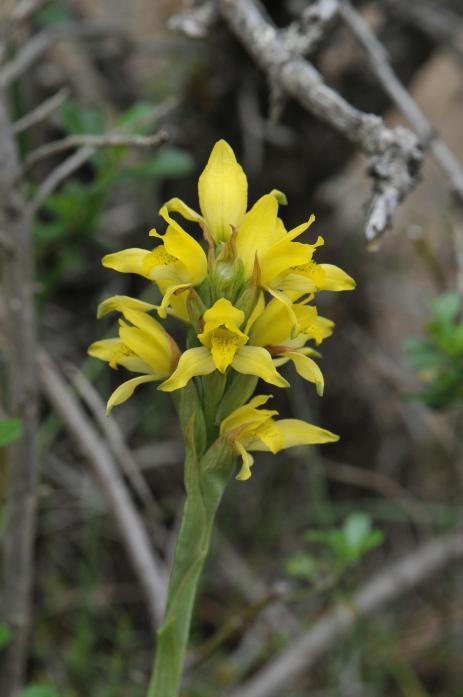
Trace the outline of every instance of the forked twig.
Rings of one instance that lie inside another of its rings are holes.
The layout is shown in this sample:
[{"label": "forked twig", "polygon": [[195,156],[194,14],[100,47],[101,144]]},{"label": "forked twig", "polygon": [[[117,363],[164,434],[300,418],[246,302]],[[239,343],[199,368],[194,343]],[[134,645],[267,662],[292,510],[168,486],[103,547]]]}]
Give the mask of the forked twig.
[{"label": "forked twig", "polygon": [[390,225],[395,211],[403,199],[416,185],[422,161],[422,152],[416,136],[404,128],[388,129],[380,117],[362,112],[354,107],[336,92],[325,84],[323,78],[310,62],[291,51],[278,29],[271,24],[254,0],[219,0],[219,7],[230,28],[266,73],[272,82],[290,95],[312,114],[329,124],[362,149],[369,159],[369,172],[374,184],[374,194],[367,216],[365,235],[370,244],[375,243]]},{"label": "forked twig", "polygon": [[360,618],[371,614],[388,602],[390,602],[418,585],[453,561],[463,558],[463,530],[457,530],[423,545],[400,560],[391,564],[366,583],[353,595],[348,603],[338,605],[319,620],[303,635],[298,637],[290,646],[271,660],[270,664],[257,673],[248,683],[229,693],[227,697],[270,697],[283,694],[291,683],[308,672],[317,660],[351,631]]},{"label": "forked twig", "polygon": [[113,461],[112,455],[54,364],[45,352],[41,351],[39,355],[39,379],[45,394],[62,421],[71,437],[92,468],[108,501],[113,515],[119,526],[121,535],[146,598],[150,616],[154,626],[158,625],[162,618],[165,604],[167,575],[162,562],[157,557],[151,546],[145,527],[128,493],[123,480]]}]

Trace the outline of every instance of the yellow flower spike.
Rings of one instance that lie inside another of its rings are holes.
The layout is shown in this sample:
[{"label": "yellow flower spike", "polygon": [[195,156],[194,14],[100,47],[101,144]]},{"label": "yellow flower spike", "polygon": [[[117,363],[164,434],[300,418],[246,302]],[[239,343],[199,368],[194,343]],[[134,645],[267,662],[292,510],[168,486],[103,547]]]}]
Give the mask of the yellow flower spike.
[{"label": "yellow flower spike", "polygon": [[237,476],[238,480],[247,480],[251,475],[251,468],[254,460],[249,451],[268,451],[276,453],[283,449],[304,445],[320,444],[337,441],[339,437],[327,430],[297,419],[290,419],[274,420],[273,416],[279,415],[277,411],[258,409],[270,399],[270,395],[254,397],[248,404],[237,409],[222,421],[220,428],[220,436],[229,439],[242,459],[242,466]]},{"label": "yellow flower spike", "polygon": [[209,160],[199,179],[198,186],[200,209],[208,230],[215,241],[226,241],[230,236],[233,228],[239,227],[245,215],[247,204],[247,179],[243,170],[237,161],[234,152],[227,142],[220,139],[213,147]]}]

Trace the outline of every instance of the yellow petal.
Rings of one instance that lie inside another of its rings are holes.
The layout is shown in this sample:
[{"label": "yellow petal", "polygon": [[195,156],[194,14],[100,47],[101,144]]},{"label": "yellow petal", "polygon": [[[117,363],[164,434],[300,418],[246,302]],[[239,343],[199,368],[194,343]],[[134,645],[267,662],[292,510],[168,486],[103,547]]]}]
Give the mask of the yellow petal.
[{"label": "yellow petal", "polygon": [[[278,426],[279,422],[276,422],[271,419],[269,419],[256,430],[255,434],[255,438],[261,441],[264,445],[266,449],[275,454],[281,450],[284,446],[284,438],[282,433]],[[252,450],[252,443],[250,443],[248,447]]]},{"label": "yellow petal", "polygon": [[157,308],[157,306],[128,296],[117,295],[108,298],[98,305],[97,314],[97,318],[100,318],[111,312],[117,311],[123,314],[128,309],[146,312]]},{"label": "yellow petal", "polygon": [[[221,373],[225,372],[232,362],[238,347],[247,342],[248,337],[240,333],[230,331],[225,328],[219,327],[212,330],[208,337],[208,343],[215,366]],[[202,334],[197,336],[201,340]]]},{"label": "yellow petal", "polygon": [[134,273],[146,277],[143,267],[143,263],[145,256],[149,254],[148,250],[136,248],[132,248],[106,255],[102,258],[102,265],[107,268],[110,268],[119,272],[126,273]]},{"label": "yellow petal", "polygon": [[324,380],[322,372],[316,362],[307,356],[295,351],[288,351],[283,354],[283,357],[287,357],[293,362],[298,374],[306,380],[315,384],[316,386],[318,395],[322,397],[324,389]]},{"label": "yellow petal", "polygon": [[[137,328],[141,330],[146,336],[146,340],[149,344],[150,350],[159,354],[159,361],[169,366],[176,361],[180,353],[179,349],[174,341],[159,322],[149,315],[145,313],[133,310],[127,309],[124,316]],[[120,331],[120,337],[125,340],[121,333],[122,325]],[[168,375],[169,367],[166,372],[163,373]],[[139,355],[135,349],[132,349]]]},{"label": "yellow petal", "polygon": [[339,440],[339,436],[327,430],[297,419],[283,419],[276,422],[283,435],[284,443],[282,448],[286,448],[303,445],[321,444],[331,442],[335,442]]},{"label": "yellow petal", "polygon": [[150,372],[154,374],[157,379],[162,379],[169,375],[171,370],[172,362],[170,358],[161,347],[156,345],[151,339],[149,334],[140,329],[124,325],[119,328],[120,336],[124,344],[137,356],[145,363],[149,366]]},{"label": "yellow petal", "polygon": [[208,162],[199,179],[198,188],[200,208],[210,234],[217,241],[225,241],[230,237],[233,227],[237,228],[241,223],[245,214],[247,205],[247,181],[245,173],[237,162],[233,150],[224,140],[220,140],[214,145]]},{"label": "yellow petal", "polygon": [[[280,345],[290,336],[293,325],[297,323],[296,316],[291,312],[282,299],[279,297],[270,301],[252,325],[250,336],[251,343],[259,346]],[[272,291],[277,297],[278,292]],[[285,298],[289,304],[289,299]]]},{"label": "yellow petal", "polygon": [[248,403],[236,409],[220,423],[220,435],[225,435],[252,424],[259,425],[264,420],[279,413],[273,410],[259,410],[257,409],[274,396],[272,395],[256,395]]},{"label": "yellow petal", "polygon": [[117,365],[121,365],[129,371],[148,374],[152,372],[150,367],[130,350],[119,338],[111,338],[95,342],[88,348],[88,354],[94,357],[109,363],[112,368],[117,369]]},{"label": "yellow petal", "polygon": [[178,365],[176,369],[169,379],[162,383],[158,389],[166,392],[170,392],[184,387],[193,377],[201,375],[207,375],[215,371],[215,366],[209,350],[205,347],[197,347],[185,351],[181,356]]},{"label": "yellow petal", "polygon": [[153,375],[144,375],[139,377],[133,378],[121,384],[111,395],[107,403],[106,414],[109,415],[113,407],[121,404],[131,397],[135,389],[141,384],[154,381],[160,379]]},{"label": "yellow petal", "polygon": [[121,340],[118,338],[110,338],[97,341],[92,343],[87,350],[88,355],[109,362],[112,356],[116,350],[118,350],[121,344]]},{"label": "yellow petal", "polygon": [[186,268],[189,274],[189,279],[193,285],[198,285],[203,281],[207,273],[207,258],[205,253],[200,244],[179,225],[169,214],[166,208],[164,207],[160,209],[160,214],[169,225],[165,235],[157,235],[163,240],[164,247],[168,253],[182,262]]},{"label": "yellow petal", "polygon": [[251,476],[251,468],[254,462],[254,458],[250,454],[239,441],[235,441],[235,446],[242,459],[242,465],[240,470],[236,477],[237,480],[243,481],[248,480]]},{"label": "yellow petal", "polygon": [[[263,312],[265,308],[265,300],[264,293],[260,292],[256,303],[250,315],[245,328],[245,333],[249,336],[250,331],[257,319]],[[259,344],[261,342],[255,342]]]},{"label": "yellow petal", "polygon": [[161,318],[165,318],[167,315],[167,310],[174,296],[186,290],[191,287],[191,283],[181,283],[183,284],[172,285],[166,289],[161,304],[158,308],[158,313]]},{"label": "yellow petal", "polygon": [[267,194],[260,198],[246,215],[236,237],[236,250],[244,265],[244,276],[246,279],[252,277],[256,253],[258,252],[259,256],[277,240],[274,235],[276,225],[278,209],[278,202],[275,196],[271,194]]},{"label": "yellow petal", "polygon": [[175,197],[166,202],[163,207],[169,212],[176,212],[183,216],[186,219],[195,222],[202,222],[203,220],[202,216],[190,207],[179,198]]},{"label": "yellow petal", "polygon": [[285,310],[288,316],[288,319],[285,325],[281,324],[281,327],[289,328],[288,337],[294,336],[299,332],[299,327],[296,313],[294,305],[285,293],[267,286],[266,285],[266,290],[280,303]]},{"label": "yellow petal", "polygon": [[289,383],[276,371],[270,354],[265,348],[254,346],[242,346],[237,350],[231,366],[238,372],[257,376],[269,383],[279,387],[288,387]]},{"label": "yellow petal", "polygon": [[205,323],[214,323],[219,327],[221,324],[239,327],[244,320],[245,315],[243,311],[233,306],[233,304],[227,299],[221,298],[216,301],[212,307],[205,312],[203,318]]},{"label": "yellow petal", "polygon": [[340,291],[353,290],[356,286],[355,280],[337,266],[329,264],[319,264],[325,274],[324,282],[321,290]]}]

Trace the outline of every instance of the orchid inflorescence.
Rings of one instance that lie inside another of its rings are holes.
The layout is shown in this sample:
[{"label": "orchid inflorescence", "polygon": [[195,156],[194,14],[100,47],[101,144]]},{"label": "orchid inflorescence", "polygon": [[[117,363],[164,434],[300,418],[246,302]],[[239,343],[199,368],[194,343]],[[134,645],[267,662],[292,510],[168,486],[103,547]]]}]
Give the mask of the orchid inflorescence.
[{"label": "orchid inflorescence", "polygon": [[[316,360],[320,355],[313,347],[332,334],[334,322],[319,315],[313,301],[317,292],[353,290],[354,280],[338,267],[314,261],[313,256],[324,241],[320,236],[312,244],[295,241],[314,223],[314,216],[288,232],[278,214],[279,206],[287,203],[284,194],[275,190],[263,196],[247,212],[247,179],[231,148],[223,139],[215,144],[198,184],[200,214],[177,198],[170,199],[159,212],[168,227],[163,234],[153,230],[148,233],[158,241],[152,250],[133,248],[106,255],[102,265],[120,272],[138,274],[155,283],[163,300],[157,305],[126,296],[114,296],[100,303],[98,317],[114,311],[120,313],[118,337],[97,341],[90,346],[89,354],[108,362],[113,369],[120,366],[139,375],[121,384],[108,399],[108,411],[127,400],[142,383],[161,381],[158,389],[165,392],[177,392],[193,386],[198,404],[206,416],[208,441],[222,437],[243,461],[237,479],[249,479],[253,462],[250,451],[266,450],[274,453],[293,446],[335,441],[339,438],[329,431],[297,419],[275,419],[279,412],[262,408],[272,395],[252,396],[259,378],[275,387],[285,388],[290,385],[277,368],[291,360],[299,376],[315,385],[318,394],[323,395],[324,379]],[[184,323],[187,330],[187,348],[183,352],[154,315],[163,320],[169,315]],[[182,227],[172,214],[178,214],[198,225],[208,251]]]}]

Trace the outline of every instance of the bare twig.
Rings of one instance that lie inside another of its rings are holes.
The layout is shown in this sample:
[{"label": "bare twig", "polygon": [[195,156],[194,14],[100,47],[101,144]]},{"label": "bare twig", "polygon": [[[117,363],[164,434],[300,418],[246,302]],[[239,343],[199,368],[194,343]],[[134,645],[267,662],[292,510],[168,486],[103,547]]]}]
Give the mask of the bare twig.
[{"label": "bare twig", "polygon": [[30,598],[33,579],[33,549],[35,533],[36,497],[38,474],[38,463],[36,443],[37,421],[37,381],[35,360],[36,346],[36,329],[34,299],[33,253],[31,239],[31,225],[22,191],[14,185],[19,169],[19,162],[4,97],[0,90],[0,230],[10,244],[0,248],[3,292],[7,309],[6,335],[5,340],[8,376],[8,413],[22,421],[22,438],[8,449],[7,493],[2,534],[2,583],[1,594],[2,618],[13,630],[12,640],[1,656],[0,693],[3,697],[12,697],[20,690],[25,665],[30,617]]},{"label": "bare twig", "polygon": [[381,43],[370,29],[364,19],[352,6],[347,0],[339,0],[339,12],[367,53],[370,62],[376,76],[385,90],[416,132],[424,147],[429,146],[435,160],[445,174],[449,181],[453,192],[458,196],[459,201],[463,204],[463,168],[458,159],[435,131],[432,125],[395,74],[390,64],[388,54]]},{"label": "bare twig", "polygon": [[51,157],[74,148],[88,146],[95,150],[103,148],[108,148],[120,146],[145,149],[158,146],[166,142],[168,136],[166,130],[160,130],[158,133],[148,136],[134,134],[128,135],[117,133],[110,133],[102,135],[85,134],[73,135],[69,136],[57,141],[47,143],[31,152],[26,159],[24,165],[24,172],[26,172],[37,163],[46,158]]},{"label": "bare twig", "polygon": [[58,41],[74,39],[96,38],[109,35],[119,37],[124,36],[118,26],[93,22],[89,23],[71,23],[65,26],[41,31],[37,34],[19,50],[15,56],[0,72],[0,89],[4,89],[31,67],[53,45]]},{"label": "bare twig", "polygon": [[221,12],[233,32],[277,86],[286,91],[311,113],[329,124],[362,149],[369,158],[369,172],[374,182],[374,196],[367,215],[365,230],[366,237],[370,244],[375,242],[391,223],[393,215],[402,200],[417,183],[422,160],[422,153],[415,135],[403,128],[389,129],[378,116],[361,112],[325,84],[321,75],[309,62],[298,55],[293,54],[279,32],[265,17],[254,0],[218,0]]},{"label": "bare twig", "polygon": [[89,409],[100,427],[106,439],[107,444],[128,480],[142,502],[148,507],[157,507],[156,503],[144,476],[135,460],[115,419],[110,416],[106,416],[104,403],[101,397],[93,385],[82,372],[72,369],[72,381],[78,392]]},{"label": "bare twig", "polygon": [[127,551],[145,594],[150,615],[154,626],[160,622],[164,610],[166,595],[166,572],[162,563],[156,556],[152,548],[145,528],[128,493],[110,452],[49,357],[42,351],[39,356],[39,377],[44,392],[63,422],[67,430],[95,473],[107,498],[113,515],[119,525],[122,538],[126,546]]},{"label": "bare twig", "polygon": [[28,205],[30,215],[33,216],[38,211],[42,204],[59,186],[64,181],[70,176],[94,155],[95,149],[89,146],[84,146],[67,158],[51,172],[39,186],[33,198]]},{"label": "bare twig", "polygon": [[247,683],[228,695],[228,697],[269,697],[282,694],[292,682],[306,673],[322,655],[341,640],[355,625],[358,619],[371,614],[387,603],[409,591],[452,562],[463,557],[463,531],[459,530],[420,546],[418,550],[411,552],[402,559],[390,565],[361,587],[353,596],[348,604],[338,605],[310,628],[308,632],[296,639],[293,644],[283,651]]},{"label": "bare twig", "polygon": [[15,135],[28,129],[47,118],[60,107],[63,102],[68,98],[70,91],[67,87],[64,87],[55,94],[41,103],[36,108],[19,119],[12,124],[12,131]]},{"label": "bare twig", "polygon": [[[33,199],[29,204],[29,210],[31,215],[35,214],[47,197],[57,189],[61,183],[69,177],[95,154],[97,145],[84,145],[56,167],[46,178],[38,188]],[[125,145],[132,136],[125,136],[121,134],[113,133],[101,137],[99,142],[102,144],[97,147],[109,147],[113,146],[118,138],[125,138]],[[161,130],[151,137],[150,147],[163,144],[168,138],[166,130]],[[110,139],[103,144],[103,141],[108,138]],[[47,148],[46,144],[43,148]]]}]

